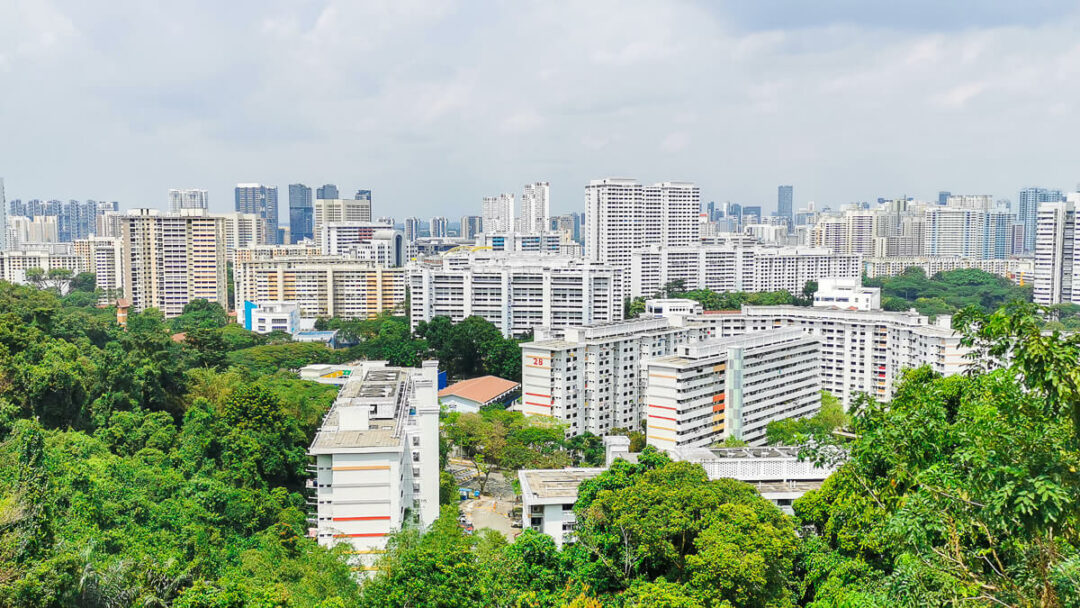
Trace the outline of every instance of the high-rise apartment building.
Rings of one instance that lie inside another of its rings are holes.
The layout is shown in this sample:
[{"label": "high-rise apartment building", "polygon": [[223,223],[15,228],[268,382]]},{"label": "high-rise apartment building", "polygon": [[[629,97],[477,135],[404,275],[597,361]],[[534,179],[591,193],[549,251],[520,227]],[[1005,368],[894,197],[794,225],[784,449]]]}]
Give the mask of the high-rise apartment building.
[{"label": "high-rise apartment building", "polygon": [[69,243],[31,243],[14,247],[0,253],[0,279],[11,283],[20,284],[27,283],[26,272],[31,269],[40,269],[46,272],[55,269],[66,269],[76,274],[85,270],[82,260],[73,250],[73,245]]},{"label": "high-rise apartment building", "polygon": [[482,203],[482,222],[485,231],[508,232],[515,230],[514,193],[504,193],[494,196],[484,197]]},{"label": "high-rise apartment building", "polygon": [[[971,207],[958,207],[951,205],[944,207],[934,207],[926,210],[925,216],[924,255],[931,256],[956,256],[983,259],[1004,259],[1010,254],[1012,215],[1007,212]],[[951,201],[959,197],[950,197]]]},{"label": "high-rise apartment building", "polygon": [[1035,275],[1033,299],[1036,304],[1049,305],[1064,303],[1080,303],[1080,266],[1075,259],[1080,252],[1077,246],[1076,207],[1080,200],[1080,195],[1070,195],[1067,202],[1045,202],[1038,205],[1035,252]]},{"label": "high-rise apartment building", "polygon": [[777,215],[782,218],[786,218],[790,227],[794,225],[793,200],[793,186],[789,185],[782,185],[778,187],[778,207]]},{"label": "high-rise apartment building", "polygon": [[73,246],[74,252],[81,259],[83,271],[95,273],[95,286],[101,293],[98,303],[107,305],[115,303],[116,299],[123,297],[123,251],[120,238],[91,236],[87,238],[74,241]]},{"label": "high-rise apartment building", "polygon": [[482,216],[469,215],[471,216],[464,216],[461,218],[460,229],[460,237],[467,239],[473,239],[483,231]]},{"label": "high-rise apartment building", "polygon": [[313,220],[313,208],[312,189],[303,184],[289,184],[290,242],[295,243],[305,239],[314,239]]},{"label": "high-rise apartment building", "polygon": [[944,206],[948,204],[948,199],[952,196],[951,192],[947,191],[939,191],[937,201],[939,206]]},{"label": "high-rise apartment building", "polygon": [[414,329],[420,321],[429,321],[438,316],[447,316],[456,323],[470,316],[479,316],[492,323],[506,336],[526,335],[538,326],[565,327],[575,325],[620,321],[623,317],[623,303],[626,296],[622,270],[570,256],[487,252],[476,252],[468,254],[448,254],[435,258],[420,259],[410,265],[410,322]]},{"label": "high-rise apartment building", "polygon": [[375,562],[385,550],[387,541],[394,531],[417,527],[423,530],[439,516],[439,414],[437,361],[424,362],[421,368],[387,367],[385,363],[364,361],[348,369],[347,380],[322,422],[308,451],[314,462],[315,477],[308,486],[313,488],[315,536],[319,544],[328,548],[343,543],[350,545],[349,560],[355,570],[369,572],[376,570]]},{"label": "high-rise apartment building", "polygon": [[224,228],[226,259],[230,262],[234,260],[235,250],[263,245],[274,244],[266,240],[266,235],[263,229],[264,221],[258,214],[233,212],[214,216],[222,218]]},{"label": "high-rise apartment building", "polygon": [[4,186],[4,181],[2,177],[0,177],[0,252],[5,251],[8,245],[7,240],[7,225],[8,207],[6,202]]},{"label": "high-rise apartment building", "polygon": [[386,267],[399,267],[404,264],[406,249],[402,233],[385,224],[368,222],[335,222],[322,225],[319,239],[322,255],[342,255],[352,259],[371,262]]},{"label": "high-rise apartment building", "polygon": [[406,243],[414,243],[420,236],[420,228],[421,222],[419,218],[413,217],[407,217],[404,221],[404,235]]},{"label": "high-rise apartment building", "polygon": [[298,303],[303,318],[335,317],[363,319],[398,310],[405,303],[406,277],[404,269],[387,267],[342,256],[309,255],[274,257],[268,259],[265,255],[251,256],[241,249],[234,267],[235,303],[239,322],[245,322],[245,302],[287,301]]},{"label": "high-rise apartment building", "polygon": [[848,210],[839,216],[826,216],[819,219],[810,230],[809,235],[810,244],[815,247],[826,247],[839,254],[860,254],[864,256],[874,256],[882,215],[870,211]]},{"label": "high-rise apartment building", "polygon": [[984,210],[990,210],[994,208],[994,203],[992,195],[950,195],[947,199],[947,206],[965,209]]},{"label": "high-rise apartment building", "polygon": [[1037,230],[1037,215],[1039,205],[1043,203],[1060,202],[1064,199],[1060,190],[1032,187],[1021,190],[1018,198],[1017,221],[1024,226],[1024,243],[1023,252],[1033,252],[1036,246]]},{"label": "high-rise apartment building", "polygon": [[316,199],[340,199],[338,187],[333,184],[324,184],[324,185],[316,189]]},{"label": "high-rise apartment building", "polygon": [[174,214],[178,213],[183,209],[197,209],[208,210],[208,191],[204,189],[171,189],[168,191],[169,201],[169,212]]},{"label": "high-rise apartment building", "polygon": [[355,200],[363,200],[367,201],[370,206],[372,199],[372,191],[368,189],[358,189],[354,197]]},{"label": "high-rise apartment building", "polygon": [[520,224],[519,231],[531,233],[546,231],[548,228],[547,223],[550,216],[549,182],[536,182],[524,186],[521,202],[521,206],[519,220]]},{"label": "high-rise apartment building", "polygon": [[647,364],[648,383],[645,398],[647,443],[661,449],[710,446],[731,439],[743,440],[753,446],[766,445],[766,426],[772,421],[813,416],[821,408],[820,341],[797,328],[783,328],[724,338],[715,338],[676,347],[674,355],[650,359]]},{"label": "high-rise apartment building", "polygon": [[162,216],[154,209],[135,209],[128,212],[121,220],[121,244],[123,255],[124,297],[130,300],[134,312],[156,307],[167,317],[175,317],[181,314],[185,305],[195,299],[202,299],[228,307],[227,292],[224,219],[202,213]]},{"label": "high-rise apartment building", "polygon": [[448,235],[448,218],[441,216],[431,217],[429,228],[429,235],[434,238],[446,238]]},{"label": "high-rise apartment building", "polygon": [[633,179],[608,178],[591,181],[585,188],[586,210],[586,228],[585,253],[590,259],[628,270],[631,264],[632,251],[651,245],[675,247],[696,245],[699,239],[700,190],[695,184],[680,182],[665,182],[645,187]]},{"label": "high-rise apartment building", "polygon": [[358,199],[317,199],[314,201],[313,220],[314,239],[319,243],[322,225],[337,222],[372,222],[372,211],[370,198],[366,200]]},{"label": "high-rise apartment building", "polygon": [[264,242],[277,244],[278,240],[279,217],[278,212],[278,190],[276,186],[267,186],[256,183],[243,183],[237,185],[235,189],[235,211],[242,213],[254,213],[264,220]]}]

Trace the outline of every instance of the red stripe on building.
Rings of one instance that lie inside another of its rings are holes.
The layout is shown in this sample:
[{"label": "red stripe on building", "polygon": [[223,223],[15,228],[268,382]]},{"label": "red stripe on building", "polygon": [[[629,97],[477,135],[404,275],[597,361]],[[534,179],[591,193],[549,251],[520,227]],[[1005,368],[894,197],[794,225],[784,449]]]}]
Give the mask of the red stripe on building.
[{"label": "red stripe on building", "polygon": [[649,407],[652,407],[667,410],[673,411],[677,411],[677,408],[652,404],[649,404]]},{"label": "red stripe on building", "polygon": [[660,419],[677,422],[678,421],[674,418],[654,415],[649,414],[649,418],[653,418]]},{"label": "red stripe on building", "polygon": [[552,406],[548,404],[541,404],[529,402],[524,402],[525,405],[541,407],[547,408],[551,408]]},{"label": "red stripe on building", "polygon": [[525,395],[534,396],[538,397],[551,398],[551,395],[534,393],[526,392]]}]

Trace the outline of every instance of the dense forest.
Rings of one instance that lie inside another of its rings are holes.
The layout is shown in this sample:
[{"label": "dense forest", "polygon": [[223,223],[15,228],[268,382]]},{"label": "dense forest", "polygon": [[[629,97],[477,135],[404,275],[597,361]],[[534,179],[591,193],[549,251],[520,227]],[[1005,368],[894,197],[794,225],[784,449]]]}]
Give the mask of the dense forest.
[{"label": "dense forest", "polygon": [[[215,608],[284,606],[492,606],[670,607],[1015,606],[1080,608],[1080,337],[1045,330],[1044,316],[1057,312],[1018,302],[990,313],[975,305],[957,311],[953,322],[976,352],[968,374],[943,379],[924,369],[908,371],[889,404],[863,398],[846,414],[828,399],[820,416],[769,428],[770,441],[803,444],[805,457],[844,462],[823,487],[794,503],[795,517],[786,516],[739,481],[708,481],[700,468],[645,449],[637,464],[621,462],[583,487],[576,504],[577,542],[560,549],[547,537],[527,531],[511,543],[493,533],[465,534],[451,505],[427,535],[408,529],[394,536],[379,573],[360,586],[345,563],[344,549],[323,550],[306,536],[304,450],[336,388],[299,380],[291,370],[308,363],[361,357],[386,358],[408,340],[406,352],[454,361],[454,349],[472,347],[453,329],[464,325],[486,350],[502,338],[473,320],[456,325],[436,321],[412,335],[401,318],[325,323],[355,332],[356,345],[339,351],[243,331],[216,306],[195,302],[177,319],[165,320],[155,310],[131,315],[126,330],[115,325],[115,310],[95,308],[91,285],[59,289],[0,284],[0,606],[146,606]],[[563,441],[560,429],[497,410],[446,418],[445,440],[473,459],[482,477],[498,468],[595,464],[603,455],[598,437]],[[461,374],[490,372],[493,358],[455,362]]]}]

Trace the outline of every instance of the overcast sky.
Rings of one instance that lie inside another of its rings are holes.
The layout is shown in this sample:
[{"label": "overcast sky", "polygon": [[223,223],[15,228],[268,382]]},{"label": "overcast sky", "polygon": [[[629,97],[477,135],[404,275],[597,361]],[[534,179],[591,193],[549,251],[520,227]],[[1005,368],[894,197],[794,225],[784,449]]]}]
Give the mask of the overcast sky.
[{"label": "overcast sky", "polygon": [[827,205],[904,195],[935,199],[938,189],[1011,198],[1026,184],[1074,190],[1080,178],[1080,16],[1074,2],[899,1],[563,2],[240,0],[195,2],[0,0],[0,169],[9,198],[118,199],[123,207],[164,206],[169,187],[207,187],[213,210],[231,210],[236,182],[277,184],[285,219],[288,183],[334,183],[349,195],[359,187],[372,189],[376,216],[479,214],[482,195],[520,190],[527,181],[550,180],[553,212],[582,210],[583,186],[591,177],[624,176],[647,182],[688,179],[701,185],[703,199],[775,206],[777,184],[794,183],[797,208],[810,200]]}]

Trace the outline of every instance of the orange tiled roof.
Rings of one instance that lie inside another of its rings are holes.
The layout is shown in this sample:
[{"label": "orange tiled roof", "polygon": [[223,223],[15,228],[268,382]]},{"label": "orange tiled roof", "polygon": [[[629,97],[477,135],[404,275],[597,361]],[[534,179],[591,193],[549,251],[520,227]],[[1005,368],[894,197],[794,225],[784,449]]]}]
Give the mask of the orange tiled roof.
[{"label": "orange tiled roof", "polygon": [[519,388],[519,383],[489,375],[461,381],[449,386],[438,393],[438,397],[455,396],[476,402],[482,405],[489,403],[505,393]]}]

